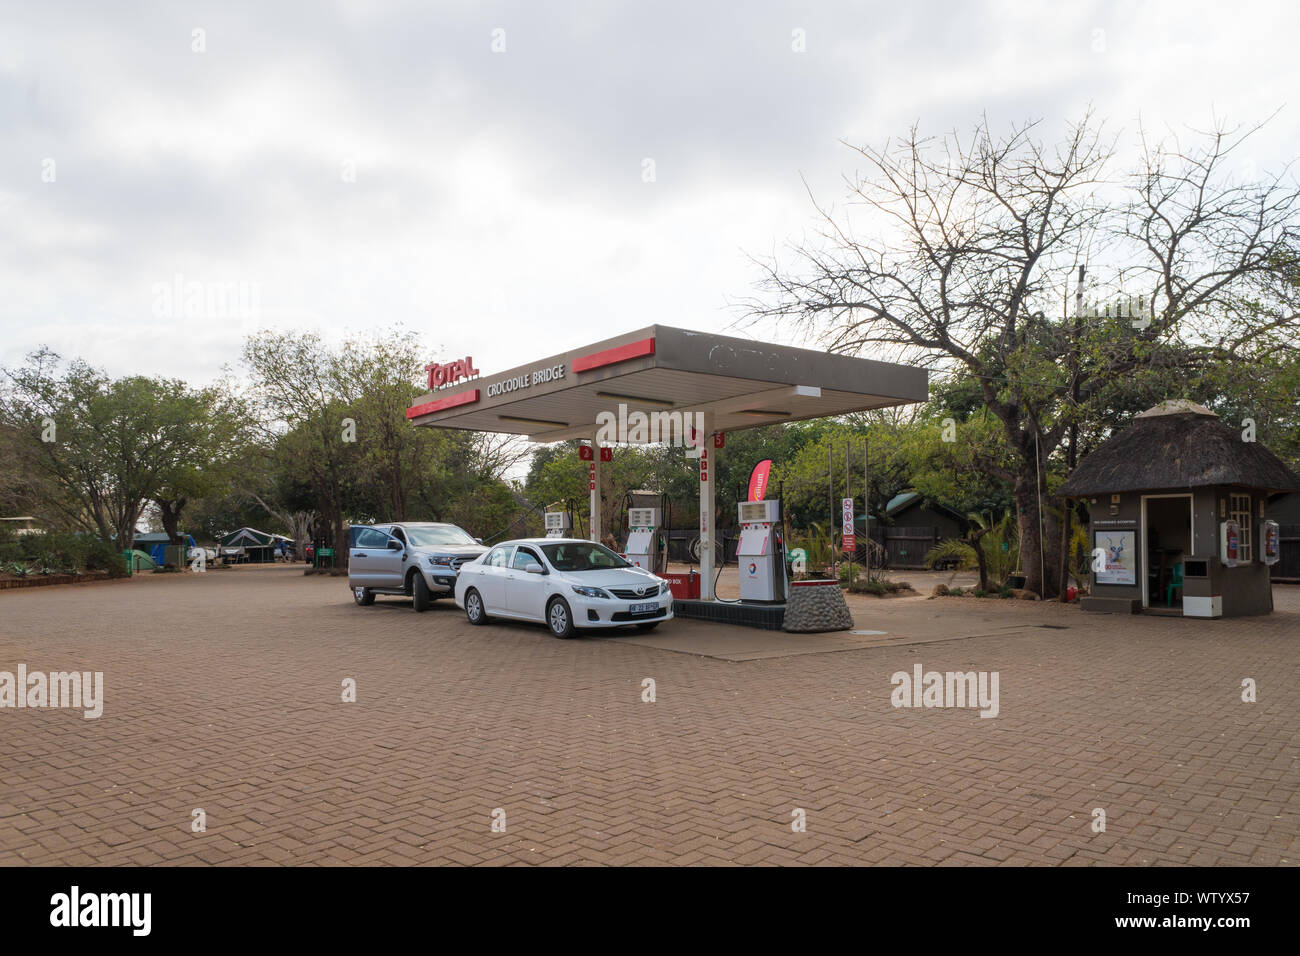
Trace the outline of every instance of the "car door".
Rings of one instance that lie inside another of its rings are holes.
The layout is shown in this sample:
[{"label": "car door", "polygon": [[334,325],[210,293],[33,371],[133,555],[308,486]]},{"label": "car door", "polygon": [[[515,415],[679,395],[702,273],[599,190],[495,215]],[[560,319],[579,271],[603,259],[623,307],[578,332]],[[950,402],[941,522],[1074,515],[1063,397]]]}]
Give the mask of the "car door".
[{"label": "car door", "polygon": [[401,549],[395,552],[389,551],[397,556],[391,562],[386,559],[384,573],[386,580],[392,582],[382,585],[388,587],[403,588],[406,574],[412,554],[411,548],[404,532],[399,526],[382,529],[401,545]]},{"label": "car door", "polygon": [[402,550],[388,547],[390,542],[398,543],[385,532],[375,528],[366,527],[352,530],[353,543],[349,556],[349,580],[352,585],[376,588],[401,588]]},{"label": "car door", "polygon": [[479,590],[485,608],[489,613],[506,611],[506,577],[510,570],[510,562],[514,549],[511,545],[502,545],[494,548],[482,559],[481,568],[475,587]]},{"label": "car door", "polygon": [[379,552],[385,548],[389,536],[374,528],[363,526],[352,526],[349,531],[351,541],[349,551],[349,584],[357,586],[374,587],[381,564]]},{"label": "car door", "polygon": [[543,620],[546,597],[549,592],[549,580],[546,574],[527,571],[529,567],[535,567],[545,571],[545,566],[534,549],[521,545],[516,548],[509,571],[505,575],[505,596],[506,608],[510,613],[538,620]]}]

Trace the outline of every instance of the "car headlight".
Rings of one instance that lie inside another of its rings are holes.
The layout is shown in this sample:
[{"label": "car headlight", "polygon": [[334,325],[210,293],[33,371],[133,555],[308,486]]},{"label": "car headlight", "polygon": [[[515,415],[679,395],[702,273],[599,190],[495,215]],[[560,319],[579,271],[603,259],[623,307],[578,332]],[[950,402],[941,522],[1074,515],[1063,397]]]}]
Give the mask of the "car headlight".
[{"label": "car headlight", "polygon": [[608,599],[610,596],[602,588],[571,585],[572,590],[578,594],[590,597]]},{"label": "car headlight", "polygon": [[445,568],[450,570],[451,566],[451,559],[444,556],[429,556],[427,559],[428,563],[432,566]]}]

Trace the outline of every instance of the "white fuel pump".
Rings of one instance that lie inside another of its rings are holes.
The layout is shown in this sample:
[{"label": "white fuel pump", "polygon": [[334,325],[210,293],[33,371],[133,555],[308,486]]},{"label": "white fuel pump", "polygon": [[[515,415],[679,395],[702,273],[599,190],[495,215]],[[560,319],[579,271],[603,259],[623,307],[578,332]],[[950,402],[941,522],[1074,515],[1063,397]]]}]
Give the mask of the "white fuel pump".
[{"label": "white fuel pump", "polygon": [[563,512],[545,512],[545,520],[546,536],[556,538],[566,537],[571,525],[569,513]]},{"label": "white fuel pump", "polygon": [[785,588],[784,560],[775,528],[780,519],[778,500],[740,501],[738,507],[738,518],[742,527],[736,554],[739,567],[741,601],[776,602],[786,600]]},{"label": "white fuel pump", "polygon": [[651,507],[633,507],[628,509],[629,527],[629,535],[625,550],[626,559],[634,565],[656,573],[659,569],[659,509]]}]

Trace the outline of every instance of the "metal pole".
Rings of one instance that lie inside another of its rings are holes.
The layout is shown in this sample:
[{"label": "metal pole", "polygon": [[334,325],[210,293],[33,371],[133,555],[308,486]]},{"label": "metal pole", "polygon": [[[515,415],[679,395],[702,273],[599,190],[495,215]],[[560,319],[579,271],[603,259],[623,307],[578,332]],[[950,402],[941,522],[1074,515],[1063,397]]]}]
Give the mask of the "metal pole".
[{"label": "metal pole", "polygon": [[[851,476],[850,472],[851,464],[851,438],[846,438],[845,481],[844,497],[851,499]],[[849,581],[853,579],[854,550],[848,550],[849,576]],[[851,529],[855,530],[851,521]]]},{"label": "metal pole", "polygon": [[1038,519],[1038,529],[1040,560],[1040,588],[1044,597],[1047,591],[1045,573],[1045,540],[1044,527],[1045,517],[1042,504],[1042,483],[1041,468],[1039,458],[1039,446],[1040,436],[1035,422],[1035,430],[1036,484]]},{"label": "metal pole", "polygon": [[833,527],[837,512],[835,505],[833,458],[833,441],[828,441],[828,482],[830,501],[830,517],[828,525],[828,532],[830,556],[830,561],[832,566],[836,565],[834,549],[834,536]]},{"label": "metal pole", "polygon": [[869,434],[864,436],[863,457],[864,489],[864,534],[866,538],[865,547],[865,578],[870,581],[871,566],[870,539],[870,522],[869,499],[870,489],[868,464],[869,466]]}]

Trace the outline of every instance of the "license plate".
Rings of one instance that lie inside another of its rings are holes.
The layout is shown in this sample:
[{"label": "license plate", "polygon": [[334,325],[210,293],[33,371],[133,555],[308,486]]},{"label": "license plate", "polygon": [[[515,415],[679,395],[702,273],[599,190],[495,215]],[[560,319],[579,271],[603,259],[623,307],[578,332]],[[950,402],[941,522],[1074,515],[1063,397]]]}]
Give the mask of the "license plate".
[{"label": "license plate", "polygon": [[658,605],[656,601],[655,603],[649,603],[631,604],[628,611],[633,614],[652,612],[658,610]]}]

